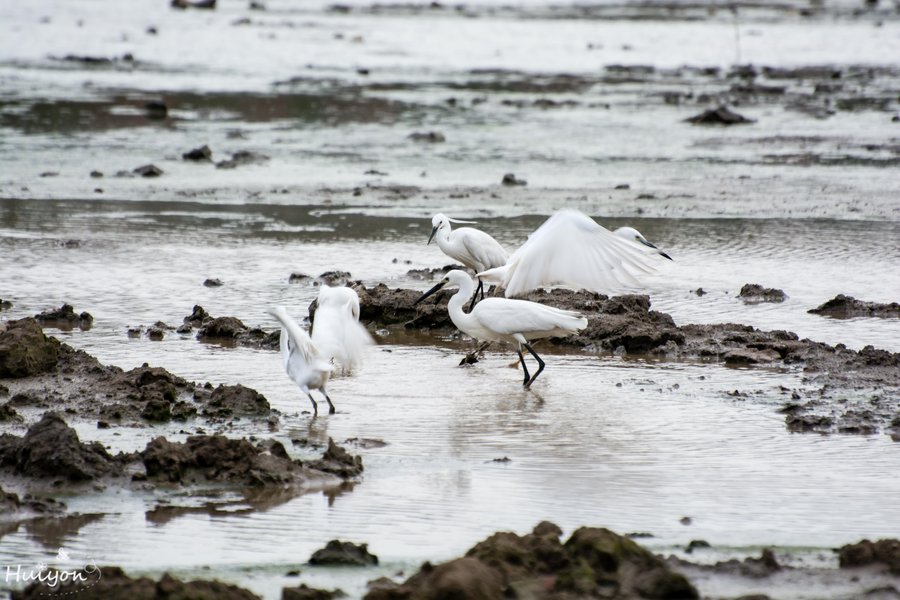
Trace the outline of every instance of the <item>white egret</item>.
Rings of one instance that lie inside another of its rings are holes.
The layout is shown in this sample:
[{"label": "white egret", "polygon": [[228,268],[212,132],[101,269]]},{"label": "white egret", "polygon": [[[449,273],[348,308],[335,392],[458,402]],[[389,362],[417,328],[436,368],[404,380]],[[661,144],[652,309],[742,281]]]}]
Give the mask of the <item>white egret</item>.
[{"label": "white egret", "polygon": [[[475,285],[471,277],[462,271],[455,270],[447,273],[443,279],[419,298],[416,305],[448,284],[458,286],[459,290],[449,300],[448,309],[451,320],[464,333],[481,342],[503,341],[514,344],[524,372],[524,387],[528,389],[545,367],[545,363],[528,342],[532,340],[550,337],[560,337],[573,334],[587,326],[588,320],[577,312],[558,309],[531,301],[502,298],[486,298],[473,307],[468,314],[462,308],[473,293]],[[530,377],[521,348],[526,349],[538,362],[538,370]]]},{"label": "white egret", "polygon": [[[658,253],[671,260],[670,256],[660,252],[633,228],[622,228],[618,235],[602,227],[585,214],[573,209],[564,209],[556,212],[528,237],[525,243],[511,255],[504,265],[476,273],[481,280],[503,286],[507,297],[519,295],[535,289],[560,285],[576,289],[604,292],[623,285],[639,285],[636,276],[654,271]],[[655,251],[648,251],[651,246]]]},{"label": "white egret", "polygon": [[[452,219],[440,213],[435,215],[432,220],[433,227],[427,244],[435,239],[440,249],[448,256],[460,262],[477,273],[504,265],[507,261],[508,255],[504,248],[491,236],[475,228],[467,227],[452,229],[450,223],[473,223]],[[481,298],[484,299],[483,283],[479,277],[476,293],[481,293]],[[474,305],[476,299],[473,295],[470,311]]]},{"label": "white egret", "polygon": [[318,389],[325,398],[329,406],[329,414],[335,413],[335,408],[326,391],[325,387],[333,369],[331,363],[322,356],[307,333],[291,318],[283,306],[277,306],[269,309],[268,313],[275,317],[282,325],[280,337],[280,348],[285,370],[289,376],[309,398],[312,404],[314,414],[317,414],[317,404],[311,393],[312,389]]},{"label": "white egret", "polygon": [[366,348],[374,344],[373,339],[364,326],[359,323],[360,306],[358,293],[351,287],[333,287],[322,285],[315,303],[316,307],[310,332],[312,341],[324,359],[333,361],[341,367],[343,373],[350,373],[361,365]]}]

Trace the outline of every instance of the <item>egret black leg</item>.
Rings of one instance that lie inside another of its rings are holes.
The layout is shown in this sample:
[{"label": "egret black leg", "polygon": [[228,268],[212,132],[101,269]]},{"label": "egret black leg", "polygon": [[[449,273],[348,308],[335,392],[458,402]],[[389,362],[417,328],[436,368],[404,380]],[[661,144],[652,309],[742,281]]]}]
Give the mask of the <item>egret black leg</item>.
[{"label": "egret black leg", "polygon": [[[537,372],[532,376],[530,380],[526,380],[525,387],[528,388],[544,369],[545,365],[544,361],[541,358],[533,349],[527,342],[524,346],[531,354],[537,361],[539,366]],[[524,360],[523,362],[523,368],[524,366]],[[527,372],[526,377],[527,379]]]},{"label": "egret black leg", "polygon": [[324,390],[321,390],[329,406],[329,414],[335,414],[336,410],[330,398]]},{"label": "egret black leg", "polygon": [[527,388],[530,382],[530,378],[521,350],[517,348],[517,353],[524,373],[524,377],[523,386]]},{"label": "egret black leg", "polygon": [[479,290],[481,293],[481,299],[485,298],[484,297],[483,286],[483,282],[479,279],[479,283],[476,289],[469,306],[470,313],[478,299]]},{"label": "egret black leg", "polygon": [[313,416],[317,415],[317,404],[310,392],[306,394],[308,396],[313,408]]}]

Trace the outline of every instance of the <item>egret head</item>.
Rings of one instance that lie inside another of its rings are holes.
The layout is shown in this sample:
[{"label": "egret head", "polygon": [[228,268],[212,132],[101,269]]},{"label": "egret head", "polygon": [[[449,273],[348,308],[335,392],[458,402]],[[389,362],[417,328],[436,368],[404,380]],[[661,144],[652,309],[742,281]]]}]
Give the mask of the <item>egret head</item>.
[{"label": "egret head", "polygon": [[449,230],[450,226],[450,219],[442,213],[438,213],[433,216],[432,221],[432,230],[427,244],[430,244],[437,232],[445,228]]},{"label": "egret head", "polygon": [[653,244],[646,239],[639,231],[632,227],[620,227],[614,231],[614,234],[626,239],[643,245],[658,251],[657,252],[662,256],[670,260],[672,260],[670,256],[664,252],[660,250]]},{"label": "egret head", "polygon": [[467,283],[471,284],[471,279],[467,273],[459,269],[453,269],[455,270],[448,271],[444,277],[435,285],[426,292],[413,303],[416,305],[446,286],[455,286],[459,287]]}]

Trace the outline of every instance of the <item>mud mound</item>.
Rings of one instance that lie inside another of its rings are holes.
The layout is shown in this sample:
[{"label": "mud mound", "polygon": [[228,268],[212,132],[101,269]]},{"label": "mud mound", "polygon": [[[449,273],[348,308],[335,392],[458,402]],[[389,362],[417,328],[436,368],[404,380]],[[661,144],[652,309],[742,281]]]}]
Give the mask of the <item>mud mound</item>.
[{"label": "mud mound", "polygon": [[72,482],[92,481],[107,475],[117,476],[123,473],[122,468],[117,459],[110,455],[100,443],[94,442],[86,445],[80,441],[74,429],[70,428],[58,414],[50,412],[44,415],[40,422],[32,426],[21,439],[6,433],[0,436],[0,466],[11,469],[15,474],[35,478],[62,478]]},{"label": "mud mound", "polygon": [[308,463],[308,466],[322,472],[333,474],[345,479],[355,477],[361,474],[363,470],[362,460],[361,457],[353,455],[340,446],[335,443],[333,439],[329,438],[328,446],[321,459]]},{"label": "mud mound", "polygon": [[447,303],[453,291],[443,291],[436,293],[433,299],[420,305],[414,305],[415,301],[423,294],[419,291],[407,289],[389,288],[383,284],[379,284],[372,288],[361,286],[357,288],[360,299],[360,322],[374,322],[380,327],[402,326],[407,328],[434,329],[454,327],[447,311]]},{"label": "mud mound", "polygon": [[838,550],[840,568],[848,568],[879,564],[886,566],[891,574],[900,576],[900,540],[892,539],[885,539],[874,542],[864,540],[858,543],[844,546]]},{"label": "mud mound", "polygon": [[64,304],[58,309],[45,311],[35,316],[35,319],[43,326],[48,326],[66,330],[78,327],[83,330],[90,329],[94,320],[93,316],[87,312],[76,313],[72,305]]},{"label": "mud mound", "polygon": [[500,599],[514,597],[547,598],[591,598],[604,597],[627,598],[698,598],[699,594],[684,576],[670,570],[662,560],[626,537],[620,536],[607,529],[583,527],[574,532],[564,544],[559,539],[561,531],[555,524],[545,522],[538,525],[530,534],[523,536],[506,532],[496,533],[467,552],[466,557],[435,566],[426,563],[419,572],[400,585],[379,587],[366,594],[366,600],[393,600],[409,598],[467,598]]},{"label": "mud mound", "polygon": [[28,585],[23,591],[11,593],[14,600],[37,600],[52,597],[76,597],[82,600],[105,600],[118,599],[139,600],[170,600],[178,598],[196,600],[259,600],[258,596],[242,588],[221,582],[204,580],[184,582],[165,573],[157,583],[146,577],[134,578],[128,577],[121,568],[105,566],[101,567],[89,566],[82,571],[85,581],[59,585],[58,587],[50,587],[40,583]]},{"label": "mud mound", "polygon": [[309,564],[316,565],[369,566],[378,564],[378,557],[368,551],[367,544],[357,544],[335,540],[330,540],[325,547],[314,552],[309,560]]},{"label": "mud mound", "polygon": [[205,404],[204,415],[219,418],[237,416],[269,416],[271,408],[265,396],[254,390],[239,384],[237,385],[220,385],[211,392]]},{"label": "mud mound", "polygon": [[774,288],[765,288],[758,284],[745,284],[739,292],[738,296],[746,303],[759,303],[766,302],[779,303],[784,301],[787,297],[784,291]]},{"label": "mud mound", "polygon": [[900,318],[900,303],[883,304],[861,301],[849,296],[840,294],[816,308],[808,310],[807,312],[837,318],[869,317],[892,318]]},{"label": "mud mound", "polygon": [[45,336],[38,322],[31,317],[5,323],[5,330],[0,328],[0,378],[8,377],[13,378],[25,377],[49,371],[57,365],[60,344],[56,339]]},{"label": "mud mound", "polygon": [[[325,474],[334,475],[345,479],[358,475],[363,471],[361,457],[352,456],[341,448],[334,450],[330,447],[323,460],[311,462],[305,466],[299,461],[291,460],[283,446],[275,440],[256,447],[245,439],[234,439],[219,435],[189,436],[184,443],[170,442],[164,436],[153,439],[140,454],[148,478],[155,481],[186,484],[192,483],[222,482],[254,487],[277,485],[303,484],[312,477],[320,477]],[[345,461],[352,462],[359,469],[327,470],[320,469],[318,465],[330,463],[327,459],[329,454],[340,454]]]}]

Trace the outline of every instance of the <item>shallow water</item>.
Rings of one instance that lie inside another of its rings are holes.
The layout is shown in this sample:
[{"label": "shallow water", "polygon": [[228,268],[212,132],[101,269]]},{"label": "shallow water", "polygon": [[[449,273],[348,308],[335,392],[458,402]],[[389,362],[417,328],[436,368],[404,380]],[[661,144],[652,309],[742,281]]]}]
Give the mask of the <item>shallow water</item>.
[{"label": "shallow water", "polygon": [[[250,385],[284,413],[278,430],[239,420],[229,435],[275,436],[297,457],[318,451],[292,442],[381,438],[384,448],[359,448],[367,470],[356,486],[293,497],[173,498],[195,511],[163,508],[154,494],[106,491],[65,499],[71,511],[94,515],[48,527],[35,523],[0,538],[0,565],[47,561],[62,544],[75,556],[123,566],[130,572],[224,578],[273,598],[299,581],[362,595],[365,581],[459,555],[495,530],[526,531],[545,518],[570,531],[583,523],[654,534],[640,543],[667,554],[698,538],[714,544],[714,557],[754,552],[765,545],[830,557],[828,548],[868,537],[900,537],[894,506],[900,450],[887,436],[789,434],[777,409],[807,388],[795,369],[731,369],[719,364],[546,351],[548,367],[531,392],[521,391],[511,352],[497,348],[475,367],[457,368],[465,343],[395,334],[383,336],[358,377],[335,379],[329,388],[339,413],[310,420],[308,403],[283,374],[276,353],[206,344],[170,332],[162,342],[129,338],[126,329],[161,321],[177,326],[197,303],[212,313],[275,329],[264,308],[280,302],[301,318],[318,290],[312,285],[287,283],[290,274],[345,270],[365,283],[424,289],[432,285],[406,273],[451,262],[427,241],[432,213],[472,219],[512,250],[557,207],[579,207],[609,228],[632,224],[675,258],[637,290],[680,323],[740,322],[858,349],[868,344],[900,352],[900,320],[834,320],[805,312],[842,292],[867,301],[895,302],[900,288],[900,205],[897,201],[898,138],[890,120],[900,71],[884,57],[900,55],[898,16],[882,7],[855,14],[852,3],[831,3],[824,14],[803,18],[790,3],[706,14],[598,3],[581,8],[537,2],[473,4],[460,13],[353,2],[340,11],[318,3],[268,2],[266,12],[222,0],[216,12],[173,11],[149,0],[124,13],[109,2],[61,3],[48,0],[0,7],[0,297],[14,304],[0,319],[18,318],[68,303],[95,316],[93,329],[51,333],[125,369],[149,362],[191,380]],[[735,62],[782,68],[837,68],[847,101],[861,97],[877,106],[837,110],[825,119],[792,109],[791,102],[814,94],[812,80],[761,75],[757,83],[786,85],[785,95],[739,106],[757,125],[726,129],[690,126],[682,121],[706,107],[699,96],[719,93],[735,82],[724,75]],[[367,542],[382,566],[360,572],[305,567],[309,554],[333,538]],[[151,436],[184,437],[177,427],[101,430],[79,423],[78,434],[122,451],[141,448]],[[181,153],[206,143],[218,161],[241,149],[265,153],[270,161],[229,170],[181,161]],[[782,304],[745,305],[736,295],[745,282],[784,289],[789,298]],[[158,180],[113,176],[151,161],[166,172]],[[147,120],[143,103],[163,98],[171,110],[166,121]],[[447,135],[444,144],[413,144],[406,135],[434,129]],[[529,181],[523,189],[499,186],[501,174],[512,171]],[[63,59],[69,54],[112,59],[93,65]],[[201,285],[210,276],[225,282],[219,289]]]}]

